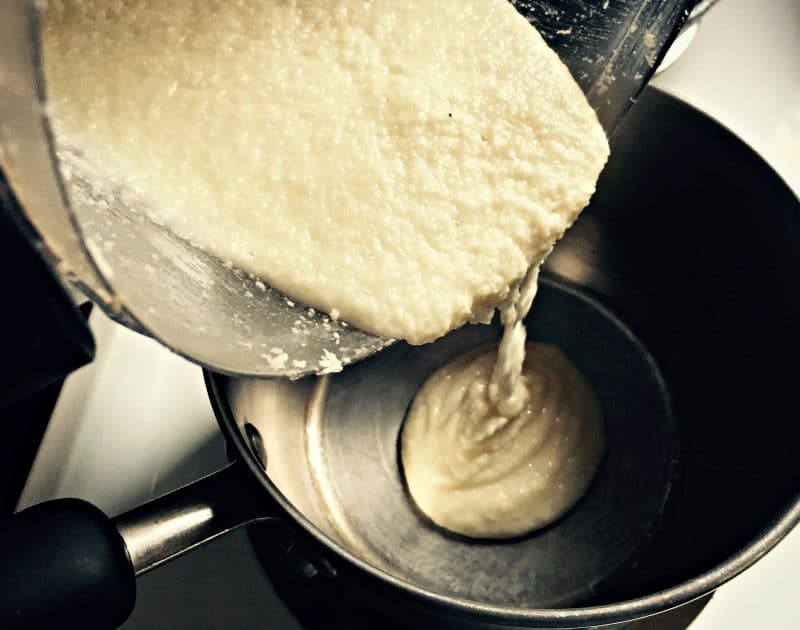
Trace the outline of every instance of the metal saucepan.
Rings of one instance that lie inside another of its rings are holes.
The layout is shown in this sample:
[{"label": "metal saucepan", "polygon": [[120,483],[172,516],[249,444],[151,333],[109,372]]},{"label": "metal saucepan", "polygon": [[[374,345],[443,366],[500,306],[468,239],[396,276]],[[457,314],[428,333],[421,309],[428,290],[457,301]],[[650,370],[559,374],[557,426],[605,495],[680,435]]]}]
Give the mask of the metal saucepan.
[{"label": "metal saucepan", "polygon": [[795,403],[795,359],[800,349],[800,254],[800,204],[784,184],[749,148],[703,114],[655,90],[648,90],[612,140],[612,155],[591,206],[557,247],[547,264],[547,283],[528,323],[533,337],[555,339],[576,360],[601,394],[609,436],[606,458],[586,497],[563,519],[539,533],[506,542],[471,542],[443,534],[413,512],[405,501],[395,448],[405,403],[420,378],[448,354],[492,336],[490,327],[468,327],[427,348],[396,346],[327,380],[274,381],[258,387],[272,388],[272,396],[254,397],[249,382],[206,373],[211,401],[235,460],[228,468],[111,521],[87,503],[66,500],[46,503],[21,512],[0,538],[0,618],[6,622],[120,624],[134,604],[134,577],[237,526],[268,518],[285,523],[282,534],[271,534],[274,563],[290,565],[318,588],[373,606],[402,625],[442,627],[577,627],[618,624],[674,607],[711,591],[768,552],[800,519],[800,466],[795,455],[800,432]]},{"label": "metal saucepan", "polygon": [[[0,3],[0,164],[24,211],[23,217],[41,238],[36,243],[56,267],[114,319],[161,342],[183,356],[213,370],[239,375],[296,377],[323,370],[328,364],[326,351],[335,354],[345,366],[387,346],[391,340],[375,337],[285,298],[260,279],[236,269],[147,219],[142,209],[158,200],[146,200],[106,179],[101,165],[92,164],[53,138],[48,118],[46,81],[40,63],[38,0]],[[582,1],[577,0],[518,0],[514,7],[536,26],[572,72],[609,133],[646,84],[695,1],[691,0]],[[281,347],[292,360],[272,363],[264,348]]]}]

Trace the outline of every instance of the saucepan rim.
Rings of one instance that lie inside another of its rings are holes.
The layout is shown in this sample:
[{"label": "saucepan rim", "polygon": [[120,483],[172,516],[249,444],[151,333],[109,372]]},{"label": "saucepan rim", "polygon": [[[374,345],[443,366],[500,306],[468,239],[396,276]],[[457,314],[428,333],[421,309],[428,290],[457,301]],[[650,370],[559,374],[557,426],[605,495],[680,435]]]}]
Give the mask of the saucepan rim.
[{"label": "saucepan rim", "polygon": [[366,574],[399,590],[405,595],[422,603],[466,615],[507,622],[558,624],[594,624],[630,620],[662,612],[698,598],[714,590],[753,564],[770,550],[800,522],[800,492],[785,510],[750,543],[721,563],[695,577],[670,588],[637,598],[603,605],[568,608],[524,608],[482,603],[437,593],[392,575],[370,564],[324,533],[287,499],[269,477],[251,450],[238,426],[228,400],[225,383],[230,377],[204,369],[205,383],[216,418],[228,442],[234,446],[238,456],[280,507],[286,516],[298,524],[321,545],[337,556]]}]

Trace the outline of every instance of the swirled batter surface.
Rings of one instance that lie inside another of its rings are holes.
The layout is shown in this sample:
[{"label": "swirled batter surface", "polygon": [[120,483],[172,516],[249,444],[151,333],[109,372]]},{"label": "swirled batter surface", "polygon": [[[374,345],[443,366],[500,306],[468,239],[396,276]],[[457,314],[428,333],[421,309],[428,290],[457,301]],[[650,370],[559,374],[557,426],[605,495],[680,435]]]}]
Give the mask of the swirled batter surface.
[{"label": "swirled batter surface", "polygon": [[501,411],[491,385],[497,361],[497,347],[482,347],[462,355],[438,369],[420,389],[407,415],[401,438],[401,454],[405,477],[412,498],[423,513],[441,527],[474,538],[500,538],[521,535],[551,523],[571,508],[584,494],[601,460],[604,444],[601,408],[593,389],[562,351],[553,345],[529,342],[525,347],[525,358],[521,368],[522,405]]}]

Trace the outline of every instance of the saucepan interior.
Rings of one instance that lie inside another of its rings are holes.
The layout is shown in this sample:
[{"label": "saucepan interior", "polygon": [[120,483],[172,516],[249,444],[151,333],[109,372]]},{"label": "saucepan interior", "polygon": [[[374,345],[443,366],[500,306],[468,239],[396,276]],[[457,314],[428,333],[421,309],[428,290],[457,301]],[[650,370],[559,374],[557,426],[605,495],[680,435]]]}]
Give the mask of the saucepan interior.
[{"label": "saucepan interior", "polygon": [[[580,348],[633,351],[591,360],[583,366],[612,365],[606,376],[623,378],[617,400],[607,395],[610,385],[600,385],[605,415],[619,436],[638,435],[636,443],[609,441],[604,467],[614,462],[616,447],[642,448],[631,475],[651,480],[633,506],[604,494],[603,469],[576,510],[550,528],[520,540],[476,543],[449,538],[419,518],[417,525],[380,545],[380,533],[396,534],[385,521],[395,491],[403,489],[395,452],[374,452],[370,447],[396,448],[396,439],[368,439],[386,429],[375,401],[385,400],[399,387],[413,388],[418,382],[403,382],[402,374],[421,363],[437,367],[424,348],[391,362],[379,356],[327,381],[271,382],[251,397],[242,381],[229,382],[236,423],[252,447],[246,456],[261,459],[271,480],[321,539],[404,582],[413,583],[436,596],[517,610],[590,605],[604,619],[602,611],[653,612],[661,592],[664,607],[703,593],[728,578],[765,550],[752,543],[777,538],[771,528],[787,529],[786,520],[775,523],[797,506],[800,474],[794,451],[800,432],[794,401],[795,358],[800,348],[800,300],[795,287],[800,286],[800,208],[791,192],[753,152],[708,118],[680,102],[652,90],[643,97],[612,141],[612,155],[592,204],[559,245],[549,261],[540,312],[551,313],[530,327],[534,336],[560,335],[583,324],[596,337],[558,340],[581,366]],[[636,540],[614,555],[613,549],[629,532],[603,538],[600,514],[613,521],[638,508]],[[452,352],[483,340],[482,333],[466,329],[440,342]],[[326,414],[338,417],[350,437],[337,448],[326,437]],[[564,598],[545,597],[525,583],[562,579]],[[572,520],[582,516],[595,527],[585,538],[567,536]],[[372,472],[353,464],[360,477],[347,477],[347,460],[374,461]],[[594,556],[614,561],[594,572],[583,559]],[[442,561],[460,544],[462,567]],[[416,573],[402,558],[428,554]],[[550,536],[554,542],[543,555],[532,542]],[[553,314],[560,311],[579,318],[567,326]],[[379,483],[389,475],[400,481],[393,490]],[[633,408],[614,416],[627,399]]]},{"label": "saucepan interior", "polygon": [[[305,501],[313,522],[358,556],[395,577],[453,597],[499,605],[542,608],[576,604],[593,596],[596,586],[615,572],[641,547],[656,528],[672,483],[677,459],[676,431],[664,382],[651,358],[628,329],[603,307],[568,287],[542,278],[535,312],[525,321],[531,338],[561,347],[596,388],[605,414],[606,456],[586,498],[557,523],[538,532],[508,540],[476,540],[452,534],[434,525],[415,506],[404,487],[398,441],[405,416],[418,388],[434,370],[465,351],[499,340],[500,326],[470,325],[424,347],[399,344],[338,374],[316,381],[301,414],[291,415],[264,409],[265,399],[286,396],[283,386],[255,381],[235,381],[229,388],[234,413],[247,422],[246,431],[266,446],[266,471],[292,503]],[[299,445],[291,455],[283,447],[287,442]],[[296,481],[306,476],[308,485],[298,489]],[[286,479],[276,470],[287,469]]]}]

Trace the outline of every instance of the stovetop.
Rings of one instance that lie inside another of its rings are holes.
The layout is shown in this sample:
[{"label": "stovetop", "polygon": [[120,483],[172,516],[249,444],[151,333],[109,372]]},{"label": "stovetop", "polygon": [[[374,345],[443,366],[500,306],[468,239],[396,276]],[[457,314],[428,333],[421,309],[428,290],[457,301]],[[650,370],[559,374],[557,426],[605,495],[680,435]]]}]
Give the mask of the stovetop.
[{"label": "stovetop", "polygon": [[[112,516],[219,468],[226,462],[224,444],[206,396],[200,369],[152,341],[111,322],[96,309],[89,320],[99,348],[96,361],[67,378],[20,501],[19,508],[52,498],[67,496],[85,497]],[[763,156],[800,196],[800,4],[795,0],[748,1],[722,0],[708,13],[688,51],[654,81],[655,85],[697,106],[725,124]],[[281,602],[264,573],[244,530],[226,536],[139,579],[137,605],[123,629],[279,628],[283,630],[301,629],[297,620]],[[797,627],[796,585],[800,583],[800,530],[795,530],[759,563],[720,589],[690,626],[694,630],[726,630],[744,628],[792,629]],[[684,612],[677,621],[655,620],[642,627],[664,630],[684,628],[693,615]]]}]

